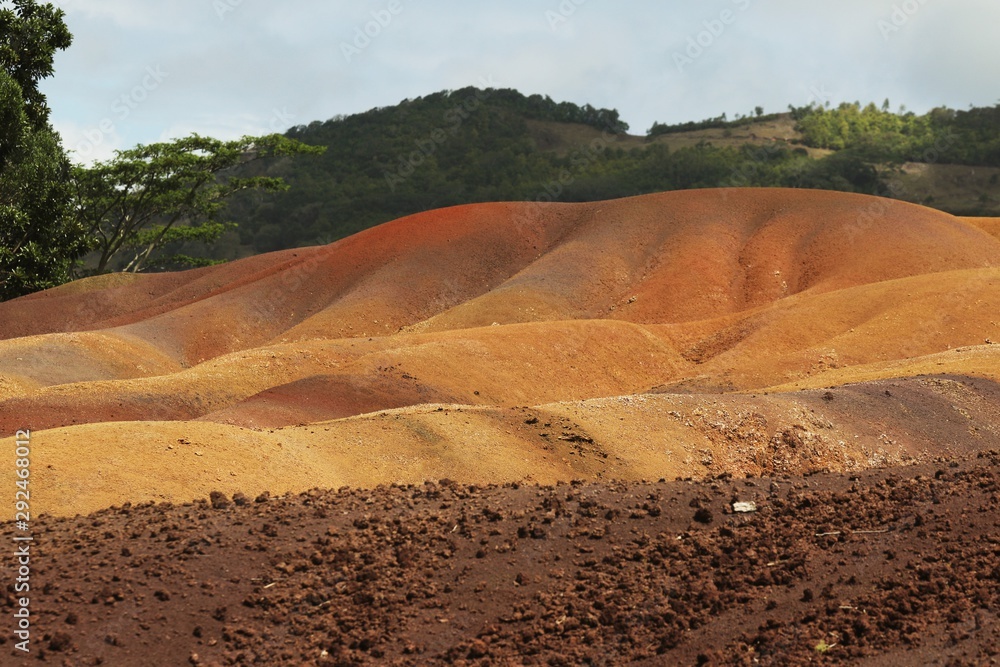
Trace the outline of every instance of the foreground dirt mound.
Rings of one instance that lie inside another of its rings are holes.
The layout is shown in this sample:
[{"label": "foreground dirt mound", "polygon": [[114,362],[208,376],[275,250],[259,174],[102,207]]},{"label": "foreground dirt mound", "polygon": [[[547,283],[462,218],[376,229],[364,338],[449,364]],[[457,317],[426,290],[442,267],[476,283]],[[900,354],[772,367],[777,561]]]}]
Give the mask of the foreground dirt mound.
[{"label": "foreground dirt mound", "polygon": [[[216,495],[183,505],[125,505],[78,518],[36,520],[32,583],[36,610],[32,664],[162,665],[300,664],[305,665],[748,665],[839,664],[866,665],[993,665],[1000,654],[1000,557],[995,540],[1000,502],[1000,452],[967,458],[840,476],[717,478],[701,482],[472,486],[449,482],[308,493],[280,498]],[[8,664],[21,664],[6,634],[0,640]],[[14,598],[8,592],[1,605],[5,616],[13,612]],[[3,523],[0,533],[9,542],[15,527]]]}]

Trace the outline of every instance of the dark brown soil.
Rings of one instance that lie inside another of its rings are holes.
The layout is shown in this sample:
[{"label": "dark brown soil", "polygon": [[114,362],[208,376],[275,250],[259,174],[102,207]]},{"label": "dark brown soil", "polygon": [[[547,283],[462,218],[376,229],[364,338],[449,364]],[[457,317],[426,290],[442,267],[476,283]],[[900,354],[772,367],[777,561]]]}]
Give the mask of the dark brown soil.
[{"label": "dark brown soil", "polygon": [[[31,592],[34,620],[30,658],[14,650],[10,632],[1,635],[2,664],[112,665],[436,665],[780,665],[823,664],[891,665],[983,665],[1000,663],[1000,451],[955,460],[865,472],[852,477],[822,473],[806,477],[537,486],[465,487],[445,480],[420,486],[314,492],[281,498],[231,499],[219,494],[194,504],[127,506],[69,519],[41,518],[34,522]],[[14,599],[12,583],[0,607],[0,616],[10,622]],[[734,512],[734,501],[756,503],[754,512]],[[15,527],[3,523],[0,533],[9,545]],[[11,582],[11,557],[3,558],[5,577]]]}]

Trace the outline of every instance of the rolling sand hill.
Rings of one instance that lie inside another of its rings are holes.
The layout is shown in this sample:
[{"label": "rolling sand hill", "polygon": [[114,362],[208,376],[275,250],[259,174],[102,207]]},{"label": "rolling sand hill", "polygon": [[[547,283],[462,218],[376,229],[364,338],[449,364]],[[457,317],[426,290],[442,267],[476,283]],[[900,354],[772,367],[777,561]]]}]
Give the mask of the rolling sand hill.
[{"label": "rolling sand hill", "polygon": [[675,192],[589,204],[482,204],[432,211],[388,223],[327,246],[284,251],[184,273],[97,277],[0,304],[0,434],[31,428],[34,510],[66,515],[128,502],[190,500],[213,491],[255,493],[452,479],[477,483],[584,479],[644,479],[853,470],[1000,447],[1000,295],[1000,241],[995,220],[960,218],[898,201],[832,192],[730,189]]}]

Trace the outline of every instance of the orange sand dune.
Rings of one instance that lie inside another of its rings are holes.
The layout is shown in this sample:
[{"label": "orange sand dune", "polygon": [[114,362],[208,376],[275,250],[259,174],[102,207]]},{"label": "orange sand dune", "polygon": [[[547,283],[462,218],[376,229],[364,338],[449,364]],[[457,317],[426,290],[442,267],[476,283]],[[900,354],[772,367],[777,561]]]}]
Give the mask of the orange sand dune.
[{"label": "orange sand dune", "polygon": [[710,318],[766,304],[804,290],[823,291],[919,274],[1000,265],[1000,241],[947,214],[896,201],[840,193],[773,189],[732,189],[673,192],[591,204],[492,204],[463,206],[410,216],[366,231],[326,247],[286,251],[183,273],[142,276],[105,289],[61,288],[4,304],[0,337],[117,327],[144,339],[187,364],[272,341],[388,335],[403,327],[464,328],[516,321],[601,318],[660,323]]},{"label": "orange sand dune", "polygon": [[[769,189],[681,191],[589,204],[489,204],[462,206],[405,217],[327,246],[284,251],[208,268],[169,274],[100,276],[0,304],[0,436],[29,426],[46,445],[51,507],[60,511],[130,498],[185,498],[221,482],[293,490],[313,484],[365,484],[433,476],[475,479],[662,476],[776,469],[778,458],[767,453],[783,430],[692,433],[639,407],[666,401],[693,411],[713,404],[740,424],[759,412],[768,424],[805,427],[794,391],[951,373],[970,382],[1000,380],[1000,244],[996,220],[961,218],[902,202],[833,192]],[[838,438],[824,440],[808,465],[860,466],[934,451],[935,440],[915,435],[866,389],[855,411],[839,414]],[[573,433],[541,436],[525,426],[527,405],[539,415],[586,415],[587,435],[601,450],[577,452]],[[967,399],[980,435],[988,430],[990,392]],[[199,459],[171,470],[180,443],[198,436]],[[932,413],[924,433],[942,412],[933,400],[912,399]],[[104,480],[83,500],[95,474]],[[780,390],[782,398],[754,396]],[[125,490],[110,492],[111,478]],[[83,445],[100,433],[103,443]]]},{"label": "orange sand dune", "polygon": [[971,225],[980,229],[994,237],[1000,239],[1000,218],[984,217],[960,217],[959,220],[967,224]]}]

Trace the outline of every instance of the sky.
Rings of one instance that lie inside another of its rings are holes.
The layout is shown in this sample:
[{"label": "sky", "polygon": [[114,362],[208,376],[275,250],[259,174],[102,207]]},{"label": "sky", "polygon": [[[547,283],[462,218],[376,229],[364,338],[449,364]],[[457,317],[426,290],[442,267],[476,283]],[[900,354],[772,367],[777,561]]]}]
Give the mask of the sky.
[{"label": "sky", "polygon": [[758,106],[771,113],[814,102],[889,101],[919,113],[941,105],[959,109],[1000,104],[1000,41],[995,36],[1000,20],[998,0],[640,0],[511,0],[474,3],[439,0],[285,0],[58,0],[75,43],[55,57],[55,74],[41,85],[52,110],[51,121],[74,160],[85,163],[112,157],[116,150],[197,133],[222,139],[284,131],[289,127],[384,106],[436,92],[472,86],[516,89],[576,103],[617,109],[633,134],[644,134],[655,121],[670,123],[751,112]]}]

